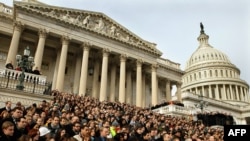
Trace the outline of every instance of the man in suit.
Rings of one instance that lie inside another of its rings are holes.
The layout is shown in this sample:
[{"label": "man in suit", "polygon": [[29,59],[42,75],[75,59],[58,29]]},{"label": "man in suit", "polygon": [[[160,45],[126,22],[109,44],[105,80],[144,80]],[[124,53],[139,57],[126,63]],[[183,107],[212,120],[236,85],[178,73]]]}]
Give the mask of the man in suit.
[{"label": "man in suit", "polygon": [[2,134],[1,132],[0,136],[0,141],[15,141],[18,139],[13,136],[14,134],[14,125],[13,123],[9,121],[5,121],[2,125],[1,127],[2,131],[1,129]]},{"label": "man in suit", "polygon": [[6,110],[7,111],[10,113],[11,111],[11,103],[12,105],[11,101],[6,101],[5,103],[5,107],[1,108],[0,110],[0,114],[4,111]]},{"label": "man in suit", "polygon": [[94,141],[107,141],[107,137],[110,133],[110,132],[109,128],[105,127],[101,127],[99,130],[100,132],[100,136],[96,137],[95,137]]},{"label": "man in suit", "polygon": [[[11,117],[4,119],[0,122],[0,126],[1,128],[6,121],[7,121],[11,122],[14,126],[14,132],[13,138],[16,139],[19,137],[14,133],[16,133],[18,132],[17,123],[23,115],[23,111],[21,107],[16,107],[12,109],[11,113]],[[4,134],[2,132],[2,130],[0,134]]]}]

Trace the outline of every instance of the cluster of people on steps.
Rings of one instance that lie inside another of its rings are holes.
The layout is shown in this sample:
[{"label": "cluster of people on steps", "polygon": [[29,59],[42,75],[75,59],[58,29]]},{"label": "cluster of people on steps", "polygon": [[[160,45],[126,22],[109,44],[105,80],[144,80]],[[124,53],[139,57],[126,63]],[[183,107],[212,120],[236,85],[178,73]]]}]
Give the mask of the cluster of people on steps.
[{"label": "cluster of people on steps", "polygon": [[5,105],[0,110],[0,125],[1,129],[0,134],[0,141],[223,141],[223,128],[208,126],[199,121],[195,120],[190,116],[184,117],[165,115],[153,112],[150,108],[142,108],[131,105],[125,103],[105,101],[100,101],[92,97],[82,96],[61,92],[54,90],[51,93],[54,98],[50,101],[42,100],[29,106],[24,106],[21,101],[17,103],[13,103],[10,101],[6,101]]}]

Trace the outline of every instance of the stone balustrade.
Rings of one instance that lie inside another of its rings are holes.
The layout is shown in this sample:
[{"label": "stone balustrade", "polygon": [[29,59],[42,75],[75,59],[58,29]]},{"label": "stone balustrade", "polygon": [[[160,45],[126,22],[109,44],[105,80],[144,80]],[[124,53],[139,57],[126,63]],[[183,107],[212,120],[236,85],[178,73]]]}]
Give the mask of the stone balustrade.
[{"label": "stone balustrade", "polygon": [[[25,72],[25,81],[34,81],[34,80],[41,84],[47,83],[46,82],[46,76],[42,75],[38,75],[30,73]],[[4,76],[8,75],[11,79],[18,79],[19,75],[23,72],[21,71],[20,71],[9,69],[0,69],[0,76]]]},{"label": "stone balustrade", "polygon": [[153,110],[153,112],[154,112],[167,115],[180,115],[180,116],[184,115],[188,115],[190,114],[192,109],[189,108],[176,105],[166,105],[168,106],[163,106],[159,108]]},{"label": "stone balustrade", "polygon": [[157,61],[158,63],[169,66],[169,67],[177,69],[180,69],[180,64],[178,63],[173,62],[167,59],[162,58],[158,58]]}]

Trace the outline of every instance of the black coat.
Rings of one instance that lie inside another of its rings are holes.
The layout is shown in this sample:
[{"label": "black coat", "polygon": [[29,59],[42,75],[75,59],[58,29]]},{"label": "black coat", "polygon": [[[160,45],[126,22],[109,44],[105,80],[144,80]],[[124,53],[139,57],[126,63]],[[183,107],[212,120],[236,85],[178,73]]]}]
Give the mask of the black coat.
[{"label": "black coat", "polygon": [[3,133],[0,137],[0,141],[17,141],[17,139],[13,136],[7,136],[4,134]]},{"label": "black coat", "polygon": [[95,136],[94,141],[107,141],[107,139],[105,138],[103,138],[99,136],[100,137],[96,137]]}]

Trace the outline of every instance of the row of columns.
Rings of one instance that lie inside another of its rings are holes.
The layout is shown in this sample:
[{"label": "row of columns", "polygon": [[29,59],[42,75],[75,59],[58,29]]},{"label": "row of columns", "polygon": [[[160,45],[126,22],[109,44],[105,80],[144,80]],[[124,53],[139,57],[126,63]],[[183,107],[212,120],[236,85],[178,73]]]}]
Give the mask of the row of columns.
[{"label": "row of columns", "polygon": [[[52,89],[56,89],[63,92],[64,84],[65,70],[70,39],[68,36],[62,36],[61,40],[62,44],[61,50],[57,53],[57,60],[55,66]],[[86,92],[87,84],[87,80],[88,64],[90,48],[91,44],[87,42],[82,43],[83,53],[81,60],[78,56],[77,63],[78,65],[81,64],[81,67],[76,67],[76,69],[80,69],[80,78],[81,79],[77,80],[78,76],[76,73],[74,77],[75,79],[74,81],[80,85],[74,87],[74,91],[77,92],[77,88],[80,95],[84,95]],[[119,90],[119,101],[131,103],[132,96],[130,92],[125,89],[127,81],[127,89],[131,89],[132,80],[131,77],[131,71],[126,71],[126,63],[127,57],[125,53],[120,56],[120,67]],[[106,100],[107,96],[107,80],[110,49],[103,49],[102,65],[101,72],[101,79],[99,96],[99,100],[102,101]],[[14,31],[9,50],[7,58],[7,62],[11,62],[14,61],[18,50],[19,42],[23,26],[20,22],[15,22],[14,27]],[[137,63],[136,74],[136,105],[141,106],[143,105],[142,101],[143,97],[142,93],[146,93],[144,92],[142,87],[146,85],[142,83],[142,68],[143,60],[138,59],[136,65]],[[41,68],[42,61],[43,55],[46,39],[48,32],[44,29],[40,29],[38,33],[39,33],[39,39],[36,51],[35,56],[34,62],[36,67]],[[153,63],[152,68],[151,76],[152,98],[152,105],[156,105],[158,101],[157,98],[158,83],[157,80],[157,65]],[[94,65],[94,72],[92,93],[93,97],[98,98],[98,92],[96,88],[93,88],[98,85],[99,73],[100,64],[96,61]],[[110,96],[111,100],[115,100],[115,89],[116,67],[114,64],[111,69],[111,77]],[[167,100],[171,100],[170,84],[167,80],[166,87],[166,96]],[[177,91],[180,93],[180,88],[177,87]],[[177,99],[180,99],[180,94],[179,94]]]},{"label": "row of columns", "polygon": [[[249,99],[247,88],[242,87],[244,86],[233,85],[229,85],[223,84],[222,86],[222,90],[220,90],[219,84],[217,84],[215,85],[202,86],[201,89],[198,87],[195,88],[195,93],[199,94],[199,91],[202,91],[202,93],[205,97],[206,92],[205,87],[208,87],[208,95],[206,95],[210,98],[214,98],[218,100],[222,99],[223,100],[236,100],[241,101],[250,102],[246,100]],[[214,97],[213,94],[213,90],[214,92]],[[189,91],[192,92],[192,90]],[[220,96],[221,93],[221,98]],[[240,92],[239,90],[240,88]]]},{"label": "row of columns", "polygon": [[185,76],[183,80],[184,80],[185,83],[187,83],[195,81],[202,79],[208,78],[219,77],[226,77],[235,78],[239,78],[239,75],[237,71],[224,69],[210,69],[212,70],[207,70],[201,71]]}]

